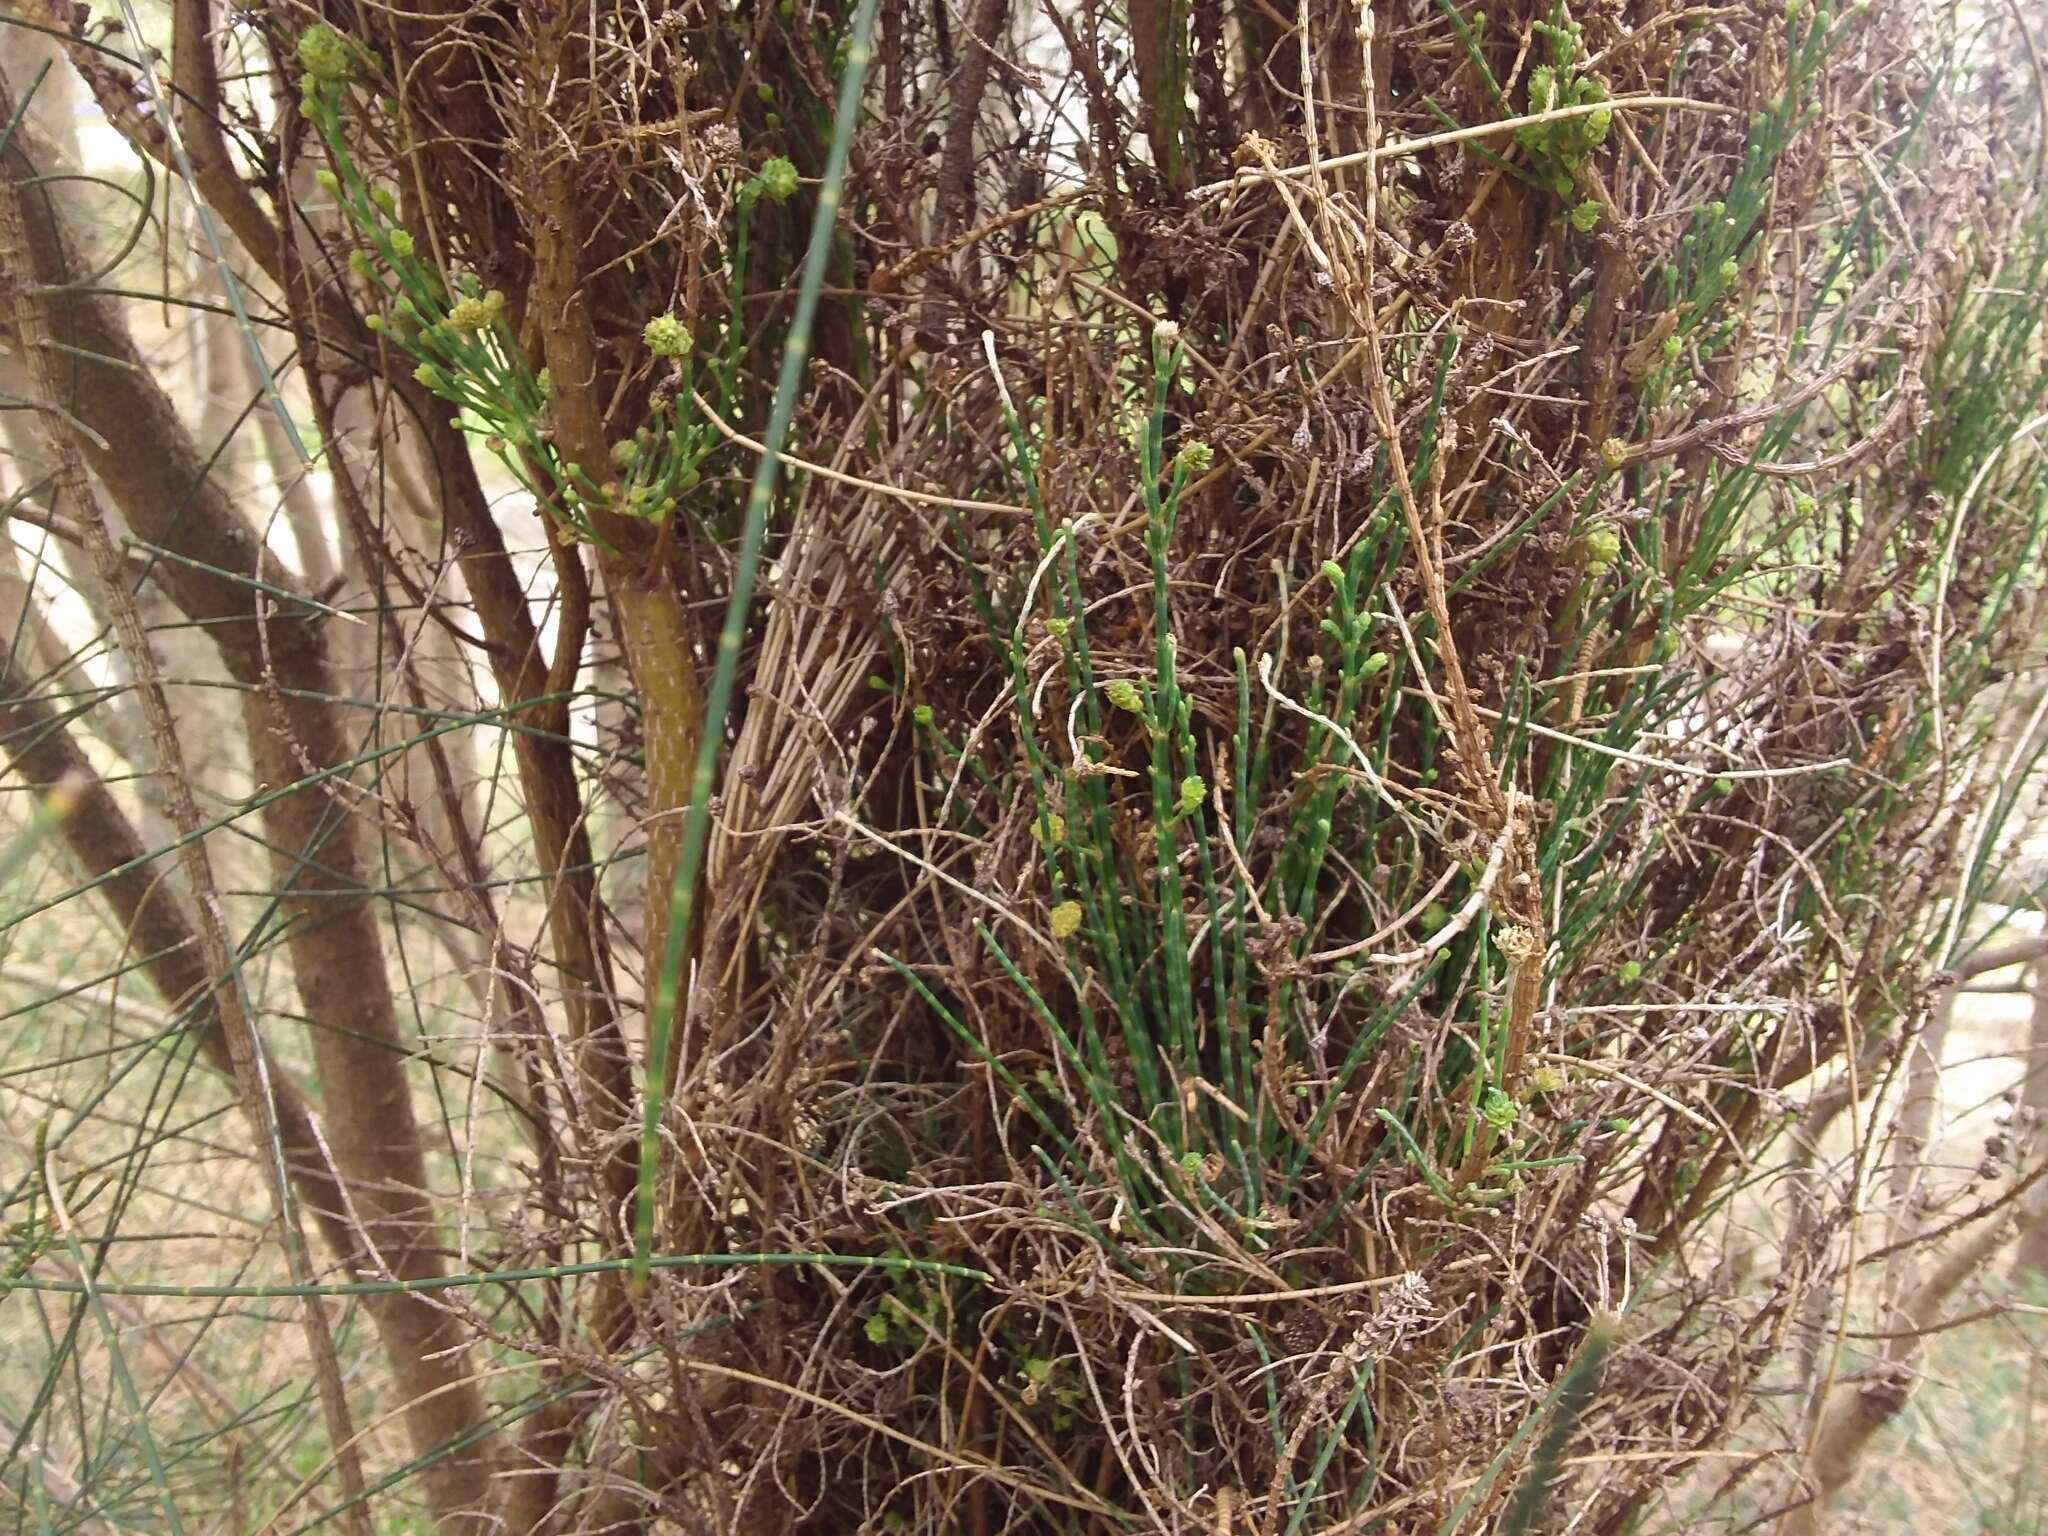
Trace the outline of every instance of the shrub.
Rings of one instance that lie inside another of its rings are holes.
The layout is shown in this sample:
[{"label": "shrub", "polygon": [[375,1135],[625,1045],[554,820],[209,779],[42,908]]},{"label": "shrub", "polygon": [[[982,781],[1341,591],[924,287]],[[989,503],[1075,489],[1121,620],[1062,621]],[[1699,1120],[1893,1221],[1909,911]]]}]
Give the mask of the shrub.
[{"label": "shrub", "polygon": [[[124,1060],[195,1048],[211,1068],[170,1093],[251,1115],[282,1233],[306,1205],[325,1245],[281,1280],[220,1275],[54,1172],[112,1165],[134,1187],[169,1131],[125,1076],[84,1097],[67,1043],[24,1049],[57,1114],[10,1188],[10,1285],[105,1327],[47,1336],[25,1423],[71,1397],[96,1499],[169,1521],[190,1497],[149,1423],[105,1303],[168,1303],[178,1288],[95,1274],[119,1240],[147,1272],[198,1262],[220,1304],[299,1303],[311,1382],[264,1358],[250,1374],[289,1405],[293,1459],[247,1475],[295,1521],[402,1519],[415,1491],[442,1526],[1264,1531],[1637,1529],[1685,1490],[1710,1521],[1836,1492],[1880,1419],[1832,1391],[1852,1293],[1890,1339],[1925,1325],[2003,1238],[2040,1157],[2021,1129],[1966,1187],[1928,1170],[1933,1078],[1960,977],[2037,953],[2005,931],[2034,900],[2012,857],[2036,792],[2043,227],[2027,115],[1906,9],[1479,13],[1266,7],[967,8],[786,3],[771,10],[524,6],[485,16],[251,8],[242,74],[177,49],[185,139],[119,119],[217,225],[299,347],[304,378],[262,385],[314,417],[343,575],[172,590],[189,621],[289,636],[299,671],[220,652],[264,724],[209,794],[233,827],[274,801],[332,808],[272,865],[154,897],[119,882],[202,830],[140,843],[109,792],[26,826],[11,856],[25,910],[116,915],[85,949],[111,982],[133,943],[177,1028],[116,1045]],[[192,525],[254,550],[241,508],[149,522],[118,458],[204,469],[169,404],[127,410],[52,373],[41,419],[165,559],[214,568]],[[90,370],[126,338],[75,346],[97,277],[47,232],[0,242],[15,334],[52,327]],[[14,667],[4,702],[16,772],[47,789],[91,768],[46,680]],[[272,901],[299,900],[274,976],[175,968],[220,913],[242,967],[270,953]],[[363,913],[350,964],[316,948],[303,864]],[[339,676],[341,592],[386,646],[357,692]],[[208,1500],[244,1465],[213,1423],[190,1434]],[[212,1330],[207,1351],[248,1363],[277,1325],[258,1314]],[[78,34],[72,52],[103,92],[132,41]],[[1843,1112],[1859,1134],[1839,1188],[1816,1149]],[[1685,1482],[1735,1436],[1766,1449],[1722,1480]],[[326,1336],[312,1297],[361,1298],[363,1318]],[[0,237],[40,182],[17,148]],[[1856,1220],[1880,1168],[1890,1197],[1878,1242]],[[417,652],[431,633],[453,649],[430,700]],[[354,1434],[404,1405],[407,1444]],[[353,1023],[366,995],[414,1034]],[[456,729],[504,743],[449,764]],[[95,1336],[111,1370],[69,1372]]]}]

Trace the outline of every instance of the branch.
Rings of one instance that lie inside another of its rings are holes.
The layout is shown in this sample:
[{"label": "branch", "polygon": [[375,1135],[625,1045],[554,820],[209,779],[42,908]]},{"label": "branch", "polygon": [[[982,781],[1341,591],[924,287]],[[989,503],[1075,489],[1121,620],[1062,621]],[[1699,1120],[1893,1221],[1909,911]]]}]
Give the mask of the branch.
[{"label": "branch", "polygon": [[[308,1017],[329,1142],[361,1233],[348,1256],[404,1282],[444,1273],[407,1067],[411,1044],[400,1029],[368,876],[361,820],[329,798],[345,787],[325,783],[329,771],[353,759],[319,615],[274,620],[252,579],[260,572],[272,594],[283,582],[267,565],[262,542],[210,474],[155,372],[148,367],[113,300],[79,285],[83,273],[62,216],[53,211],[24,224],[13,277],[34,322],[67,356],[62,393],[45,403],[137,538],[171,554],[156,571],[162,587],[185,616],[203,628],[243,692],[251,766],[259,782],[287,788],[315,776],[323,782],[269,800],[262,812],[297,986]],[[427,1455],[452,1442],[466,1449],[436,1460],[426,1478],[437,1508],[452,1521],[487,1499],[491,1444],[464,1444],[484,1414],[464,1353],[465,1334],[452,1314],[411,1293],[394,1292],[375,1309],[417,1451]],[[3,168],[12,196],[37,183],[27,124],[18,124]],[[12,94],[0,86],[0,119],[13,117]]]},{"label": "branch", "polygon": [[1948,969],[1958,981],[1967,981],[1994,971],[2017,965],[2029,964],[2048,956],[2048,934],[2038,937],[2013,941],[1997,947],[1979,950],[1952,963]]},{"label": "branch", "polygon": [[[162,677],[119,552],[70,430],[69,414],[56,407],[57,391],[44,317],[30,278],[22,211],[12,178],[0,174],[0,294],[23,359],[30,407],[40,418],[58,492],[78,521],[145,713],[168,816],[178,833],[180,864],[198,908],[197,944],[209,975],[217,1032],[225,1038],[243,1107],[259,1134],[279,1226],[295,1282],[308,1283],[311,1267],[278,1132],[269,1063],[245,1005],[239,960],[228,938],[223,909],[203,834],[205,823],[197,805]],[[362,1467],[328,1317],[316,1298],[309,1298],[300,1310],[330,1440],[336,1447],[349,1528],[358,1536],[370,1536]]]},{"label": "branch", "polygon": [[1900,1327],[1889,1335],[1883,1361],[1865,1380],[1838,1390],[1823,1419],[1812,1448],[1807,1476],[1814,1490],[1808,1499],[1788,1512],[1778,1526],[1780,1536],[1814,1536],[1823,1529],[1827,1503],[1856,1476],[1869,1441],[1905,1407],[1915,1383],[1914,1365],[1922,1340],[1935,1326],[1941,1308],[1958,1287],[1995,1257],[2015,1235],[2014,1213],[2010,1208],[1960,1246],[1911,1293],[1900,1309]]},{"label": "branch", "polygon": [[224,222],[251,257],[273,282],[283,285],[282,230],[241,177],[218,120],[221,109],[220,79],[212,41],[212,0],[175,0],[172,64],[175,121],[199,195],[209,210]]},{"label": "branch", "polygon": [[[193,1009],[192,1028],[208,1066],[223,1077],[233,1078],[234,1064],[190,914],[173,884],[164,880],[134,827],[55,712],[33,692],[11,662],[0,673],[0,734],[10,767],[31,790],[44,797],[61,787],[71,802],[58,827],[69,853],[109,906],[157,993],[173,1013]],[[346,1201],[322,1152],[309,1106],[289,1078],[275,1077],[270,1088],[278,1136],[298,1199],[311,1211],[329,1247],[340,1257],[354,1252],[359,1243],[342,1216]]]}]

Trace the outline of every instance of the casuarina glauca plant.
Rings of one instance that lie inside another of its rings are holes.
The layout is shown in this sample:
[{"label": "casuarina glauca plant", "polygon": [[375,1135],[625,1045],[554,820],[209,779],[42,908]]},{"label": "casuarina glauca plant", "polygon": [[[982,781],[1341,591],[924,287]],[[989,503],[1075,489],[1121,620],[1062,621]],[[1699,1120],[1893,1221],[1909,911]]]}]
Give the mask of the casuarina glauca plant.
[{"label": "casuarina glauca plant", "polygon": [[[9,12],[0,310],[10,345],[8,772],[5,1122],[6,1487],[48,1524],[479,1531],[1589,1532],[1822,1527],[1911,1408],[1929,1337],[1982,1308],[2045,1172],[2022,1062],[1995,1052],[2004,1117],[1960,1156],[1946,1071],[1985,980],[2046,956],[2028,839],[2042,785],[2042,135],[2024,18],[1775,2],[1735,9],[1216,4],[354,7],[175,4]],[[71,97],[120,137],[70,169]]]}]

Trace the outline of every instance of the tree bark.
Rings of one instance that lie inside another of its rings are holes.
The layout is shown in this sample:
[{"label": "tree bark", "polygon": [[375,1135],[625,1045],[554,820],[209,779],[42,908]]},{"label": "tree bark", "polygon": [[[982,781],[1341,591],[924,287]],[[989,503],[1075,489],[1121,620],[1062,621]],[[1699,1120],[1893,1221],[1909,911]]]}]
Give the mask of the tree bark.
[{"label": "tree bark", "polygon": [[[2028,1050],[2023,1059],[2025,1072],[2020,1104],[2033,1112],[2031,1130],[2037,1149],[2048,1139],[2048,961],[2034,965],[2027,974],[2032,1003]],[[2048,1182],[2036,1188],[2026,1205],[2021,1221],[2021,1234],[2015,1256],[2015,1278],[2023,1284],[2048,1282]]]}]

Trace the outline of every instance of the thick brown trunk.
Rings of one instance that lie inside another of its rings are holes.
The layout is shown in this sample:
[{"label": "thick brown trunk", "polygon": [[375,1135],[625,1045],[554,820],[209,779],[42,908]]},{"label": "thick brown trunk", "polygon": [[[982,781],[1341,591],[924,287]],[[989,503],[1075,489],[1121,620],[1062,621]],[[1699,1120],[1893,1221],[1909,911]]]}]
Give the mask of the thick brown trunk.
[{"label": "thick brown trunk", "polygon": [[977,129],[991,66],[1009,24],[1009,0],[978,0],[970,14],[970,27],[952,83],[938,188],[939,238],[951,238],[972,224],[976,208]]},{"label": "thick brown trunk", "polygon": [[[586,510],[609,552],[600,558],[604,583],[641,706],[647,809],[647,905],[643,947],[643,990],[651,1000],[668,936],[670,904],[703,721],[703,699],[688,617],[675,572],[668,533],[595,504]],[[535,129],[525,173],[539,200],[532,293],[542,350],[553,380],[554,444],[567,461],[597,478],[610,458],[604,406],[614,381],[597,341],[586,247],[589,237],[576,161],[554,138]],[[579,107],[591,90],[589,40],[577,32],[574,10],[547,6],[533,10],[531,44],[536,92],[553,98],[560,121],[582,123]],[[586,1042],[597,1093],[623,1107],[632,1103],[630,1061],[605,1040]]]}]

